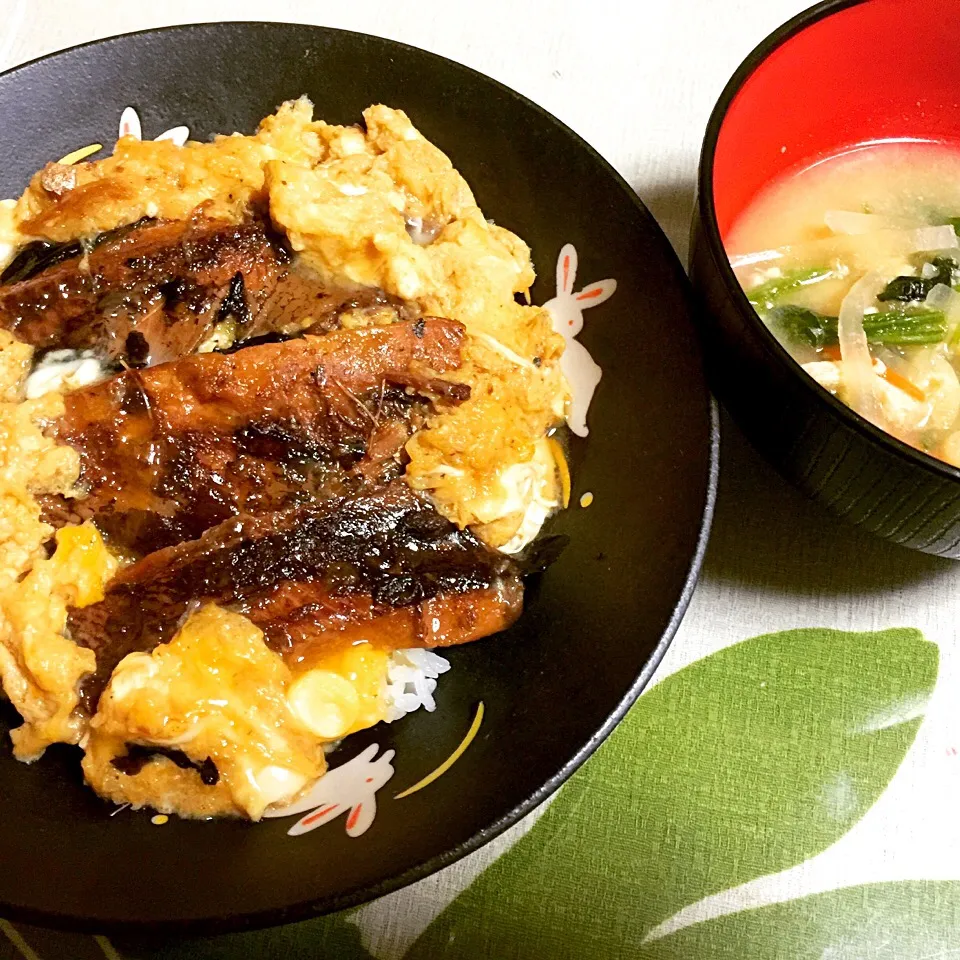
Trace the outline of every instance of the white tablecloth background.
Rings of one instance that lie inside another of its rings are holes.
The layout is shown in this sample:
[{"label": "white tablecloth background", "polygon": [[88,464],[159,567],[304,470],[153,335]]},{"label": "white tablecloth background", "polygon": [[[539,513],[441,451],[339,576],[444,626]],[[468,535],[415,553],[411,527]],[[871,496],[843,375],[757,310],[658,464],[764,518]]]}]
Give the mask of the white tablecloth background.
[{"label": "white tablecloth background", "polygon": [[[0,67],[4,68],[70,45],[123,32],[169,24],[222,19],[279,20],[315,23],[372,33],[410,43],[463,62],[515,88],[563,120],[606,156],[640,194],[685,260],[699,149],[708,115],[725,82],[748,51],[771,30],[807,5],[800,0],[640,0],[630,4],[609,0],[487,0],[482,4],[451,0],[350,0],[340,3],[299,0],[183,0],[71,2],[52,0],[0,0]],[[730,423],[723,420],[720,493],[707,560],[690,609],[658,675],[663,675],[720,647],[755,634],[798,626],[824,625],[844,629],[875,629],[898,625],[918,626],[942,646],[941,672],[953,669],[952,647],[960,604],[960,565],[882,543],[834,521],[794,492],[756,455]],[[449,897],[440,878],[420,883],[416,898],[406,897],[404,911],[390,910],[391,897],[365,908],[377,917],[378,938],[409,942]],[[525,827],[520,824],[489,848],[454,866],[457,888]],[[946,862],[960,863],[960,838],[955,827],[938,839]],[[945,805],[940,820],[943,824],[954,815]]]}]

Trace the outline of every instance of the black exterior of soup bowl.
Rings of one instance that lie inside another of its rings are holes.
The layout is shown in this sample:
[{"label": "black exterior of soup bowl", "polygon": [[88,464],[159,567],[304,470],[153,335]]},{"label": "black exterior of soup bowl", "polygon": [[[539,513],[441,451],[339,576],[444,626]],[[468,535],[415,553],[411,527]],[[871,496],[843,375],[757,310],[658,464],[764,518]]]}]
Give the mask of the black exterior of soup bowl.
[{"label": "black exterior of soup bowl", "polygon": [[[468,180],[486,214],[530,243],[538,276],[532,299],[541,304],[554,296],[558,253],[568,241],[579,251],[578,287],[612,276],[619,286],[611,299],[588,313],[580,339],[603,369],[584,441],[572,437],[573,507],[554,518],[550,532],[569,536],[569,546],[544,575],[529,579],[524,616],[506,633],[444,652],[453,665],[436,690],[437,709],[351,736],[330,758],[335,767],[374,743],[395,751],[393,778],[378,795],[376,820],[362,837],[348,838],[342,817],[298,838],[287,835],[291,820],[150,823],[150,811],[113,811],[81,782],[76,748],[56,747],[29,767],[13,760],[6,731],[16,717],[0,712],[0,916],[96,932],[210,933],[281,923],[357,904],[425,876],[475,849],[518,820],[555,790],[609,734],[647,682],[669,643],[691,594],[705,544],[716,482],[717,442],[715,412],[705,384],[686,278],[665,237],[631,189],[602,158],[564,125],[513,91],[463,66],[402,44],[338,30],[272,23],[219,23],[132,34],[59,53],[0,75],[0,196],[15,196],[43,163],[91,142],[112,143],[122,108],[136,106],[147,137],[187,123],[195,140],[232,130],[249,132],[282,101],[306,93],[320,118],[355,124],[368,104],[381,102],[405,109],[422,132],[444,150]],[[478,735],[457,763],[429,787],[401,800],[395,796],[441,764],[461,742],[482,699],[486,711]],[[595,497],[588,510],[577,505],[586,490]]]},{"label": "black exterior of soup bowl", "polygon": [[743,62],[725,88],[711,116],[702,148],[691,244],[691,277],[702,304],[698,319],[711,387],[755,447],[791,482],[836,515],[888,540],[928,553],[960,559],[960,470],[905,444],[869,423],[826,391],[795,362],[764,325],[742,291],[725,252],[715,207],[714,176],[718,139],[732,103],[752,74],[790,39],[836,13],[851,13],[875,0],[831,0],[808,9],[769,36]]}]

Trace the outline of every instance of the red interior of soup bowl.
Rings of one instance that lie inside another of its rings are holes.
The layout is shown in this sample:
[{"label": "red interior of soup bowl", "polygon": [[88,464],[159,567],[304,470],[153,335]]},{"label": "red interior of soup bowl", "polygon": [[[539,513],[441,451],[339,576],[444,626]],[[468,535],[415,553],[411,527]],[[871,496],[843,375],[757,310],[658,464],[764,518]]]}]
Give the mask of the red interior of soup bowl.
[{"label": "red interior of soup bowl", "polygon": [[732,224],[764,186],[788,170],[801,168],[865,142],[903,138],[960,142],[960,45],[951,40],[952,27],[960,10],[960,0],[866,0],[853,4],[836,4],[836,11],[794,33],[753,69],[730,104],[720,131],[714,160],[714,203],[721,236],[725,237]]}]

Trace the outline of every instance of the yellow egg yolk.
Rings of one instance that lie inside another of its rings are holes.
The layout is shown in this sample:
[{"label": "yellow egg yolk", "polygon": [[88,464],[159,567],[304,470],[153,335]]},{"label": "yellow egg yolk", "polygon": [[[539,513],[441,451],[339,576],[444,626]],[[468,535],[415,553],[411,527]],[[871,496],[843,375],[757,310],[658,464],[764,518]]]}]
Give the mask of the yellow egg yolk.
[{"label": "yellow egg yolk", "polygon": [[291,709],[308,729],[325,740],[335,740],[354,732],[371,726],[383,719],[385,712],[382,695],[386,677],[388,652],[363,641],[328,655],[315,666],[297,676],[289,688],[287,696]]}]

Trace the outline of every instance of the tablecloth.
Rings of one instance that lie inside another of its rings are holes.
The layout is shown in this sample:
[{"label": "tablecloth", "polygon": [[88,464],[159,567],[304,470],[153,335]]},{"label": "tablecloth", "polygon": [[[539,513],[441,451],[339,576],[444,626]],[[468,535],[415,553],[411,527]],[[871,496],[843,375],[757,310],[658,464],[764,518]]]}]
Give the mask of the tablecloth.
[{"label": "tablecloth", "polygon": [[[650,688],[598,753],[548,802],[489,846],[422,882],[353,911],[272,930],[183,942],[74,936],[0,920],[0,960],[241,958],[423,958],[726,960],[927,960],[960,956],[960,740],[955,629],[960,606],[960,564],[905,551],[838,524],[788,486],[723,419],[720,493],[704,569],[687,615]],[[603,153],[635,187],[685,259],[697,156],[707,116],[725,81],[752,46],[804,5],[796,0],[673,0],[671,4],[495,0],[480,4],[351,0],[351,4],[273,0],[268,9],[245,0],[151,3],[0,0],[0,68],[94,37],[170,23],[222,19],[269,19],[322,23],[400,39],[462,61],[520,90],[565,121]]]}]

